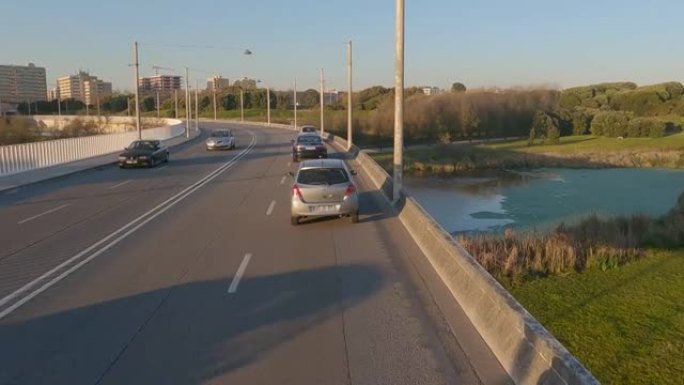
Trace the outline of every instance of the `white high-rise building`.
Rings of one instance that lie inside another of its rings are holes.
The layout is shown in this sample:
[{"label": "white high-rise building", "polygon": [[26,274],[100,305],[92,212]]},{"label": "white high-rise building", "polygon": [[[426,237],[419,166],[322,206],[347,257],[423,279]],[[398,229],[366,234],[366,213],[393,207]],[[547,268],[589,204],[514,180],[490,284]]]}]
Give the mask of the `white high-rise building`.
[{"label": "white high-rise building", "polygon": [[37,67],[34,63],[30,63],[26,66],[14,65],[0,65],[0,101],[5,102],[18,103],[44,101],[47,99],[47,94],[46,71],[44,67]]},{"label": "white high-rise building", "polygon": [[61,77],[57,79],[57,92],[61,99],[74,99],[85,103],[89,105],[93,105],[97,103],[98,96],[101,99],[112,93],[112,84],[109,82],[105,82],[86,72],[80,71],[79,74]]}]

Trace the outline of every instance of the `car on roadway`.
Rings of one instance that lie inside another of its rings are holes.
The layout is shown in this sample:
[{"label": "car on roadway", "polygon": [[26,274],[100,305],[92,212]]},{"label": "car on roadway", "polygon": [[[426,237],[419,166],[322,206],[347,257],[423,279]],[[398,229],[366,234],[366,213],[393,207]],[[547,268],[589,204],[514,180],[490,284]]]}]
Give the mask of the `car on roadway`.
[{"label": "car on roadway", "polygon": [[318,133],[318,129],[314,126],[310,125],[305,125],[300,127],[299,132],[300,134],[305,133]]},{"label": "car on roadway", "polygon": [[147,167],[152,167],[160,163],[165,163],[169,161],[169,151],[167,147],[162,144],[160,140],[137,140],[132,142],[129,146],[124,149],[124,152],[119,154],[118,159],[118,164],[120,168],[133,167],[138,167],[142,166]]},{"label": "car on roadway", "polygon": [[303,158],[328,158],[327,148],[322,138],[318,134],[305,133],[303,134],[299,134],[292,142],[292,161],[297,162]]},{"label": "car on roadway", "polygon": [[330,216],[349,216],[353,224],[359,222],[359,200],[357,188],[351,176],[356,174],[348,168],[342,159],[318,159],[303,161],[294,175],[294,182],[292,186],[291,211],[291,225],[298,225],[303,218]]},{"label": "car on roadway", "polygon": [[211,133],[209,138],[205,142],[207,152],[208,151],[213,150],[217,150],[234,149],[236,145],[234,137],[231,130],[216,130]]}]

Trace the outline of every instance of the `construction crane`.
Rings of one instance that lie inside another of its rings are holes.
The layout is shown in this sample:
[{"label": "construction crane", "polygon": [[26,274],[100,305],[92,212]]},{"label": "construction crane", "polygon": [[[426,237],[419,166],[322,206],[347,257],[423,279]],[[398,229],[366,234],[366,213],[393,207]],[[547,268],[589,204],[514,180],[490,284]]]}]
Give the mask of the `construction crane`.
[{"label": "construction crane", "polygon": [[153,70],[154,68],[155,74],[155,75],[159,75],[159,70],[167,70],[174,71],[174,69],[172,68],[165,67],[154,65],[152,65]]}]

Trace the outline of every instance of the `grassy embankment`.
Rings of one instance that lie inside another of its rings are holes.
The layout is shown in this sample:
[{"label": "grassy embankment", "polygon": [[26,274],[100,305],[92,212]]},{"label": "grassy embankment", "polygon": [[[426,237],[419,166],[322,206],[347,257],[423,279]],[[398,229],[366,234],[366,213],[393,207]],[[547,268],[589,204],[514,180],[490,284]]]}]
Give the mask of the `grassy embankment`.
[{"label": "grassy embankment", "polygon": [[[536,144],[528,146],[527,140],[479,144],[457,143],[404,151],[404,163],[406,172],[446,174],[483,170],[529,169],[548,167],[591,168],[626,167],[651,167],[684,168],[684,132],[659,138],[632,138],[620,139],[591,136],[574,136],[562,137],[559,145]],[[392,153],[371,154],[386,170],[391,167]]]},{"label": "grassy embankment", "polygon": [[494,276],[544,325],[604,383],[619,384],[679,384],[684,363],[684,248],[684,193],[675,207],[663,217],[657,219],[641,216],[608,219],[590,218],[573,227],[560,226],[549,234],[516,234],[510,231],[503,235],[460,236],[461,244]]}]

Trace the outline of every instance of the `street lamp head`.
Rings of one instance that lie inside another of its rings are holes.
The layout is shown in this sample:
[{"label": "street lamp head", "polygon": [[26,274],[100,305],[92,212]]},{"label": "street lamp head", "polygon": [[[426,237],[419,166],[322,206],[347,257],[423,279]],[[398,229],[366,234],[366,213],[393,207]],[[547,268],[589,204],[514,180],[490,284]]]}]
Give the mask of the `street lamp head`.
[{"label": "street lamp head", "polygon": [[252,51],[248,49],[245,49],[244,54],[245,55],[252,55]]}]

